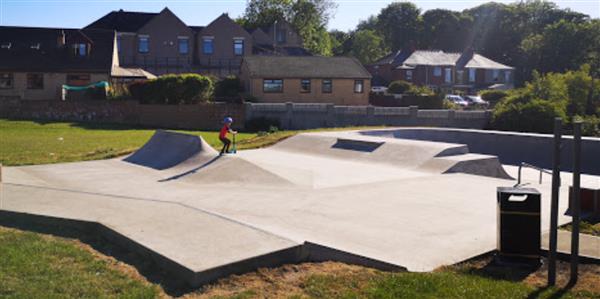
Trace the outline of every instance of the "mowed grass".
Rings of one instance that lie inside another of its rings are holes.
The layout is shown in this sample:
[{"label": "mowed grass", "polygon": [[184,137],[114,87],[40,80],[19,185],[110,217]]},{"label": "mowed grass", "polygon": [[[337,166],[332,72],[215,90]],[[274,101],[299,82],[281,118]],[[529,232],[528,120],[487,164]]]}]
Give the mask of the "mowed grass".
[{"label": "mowed grass", "polygon": [[[109,124],[99,124],[77,123],[20,121],[0,119],[0,163],[9,166],[53,163],[103,159],[111,158],[131,153],[140,147],[151,137],[155,130],[135,128],[128,126]],[[201,136],[216,149],[222,145],[218,139],[218,132],[198,131],[180,131]],[[236,138],[241,141],[257,136],[255,134],[241,133]]]},{"label": "mowed grass", "polygon": [[109,260],[96,257],[89,251],[78,245],[75,241],[34,233],[0,227],[0,298],[150,298],[156,298],[160,292],[160,288],[142,280],[137,280],[118,270]]}]

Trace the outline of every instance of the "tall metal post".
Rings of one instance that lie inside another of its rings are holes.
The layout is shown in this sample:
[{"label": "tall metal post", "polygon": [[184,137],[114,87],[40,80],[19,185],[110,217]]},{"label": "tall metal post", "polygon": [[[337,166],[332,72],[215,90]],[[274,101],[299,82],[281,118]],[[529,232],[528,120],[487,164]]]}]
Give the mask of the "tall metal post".
[{"label": "tall metal post", "polygon": [[574,133],[573,140],[573,174],[572,205],[571,209],[572,215],[572,225],[571,248],[571,267],[570,284],[575,285],[577,281],[578,277],[579,251],[579,226],[581,209],[580,190],[581,155],[581,131],[582,123],[578,121],[573,124]]},{"label": "tall metal post", "polygon": [[562,118],[555,118],[554,125],[554,143],[553,166],[551,200],[550,223],[550,234],[548,260],[548,286],[554,286],[556,282],[556,263],[557,241],[558,211],[560,179],[560,156],[561,152]]}]

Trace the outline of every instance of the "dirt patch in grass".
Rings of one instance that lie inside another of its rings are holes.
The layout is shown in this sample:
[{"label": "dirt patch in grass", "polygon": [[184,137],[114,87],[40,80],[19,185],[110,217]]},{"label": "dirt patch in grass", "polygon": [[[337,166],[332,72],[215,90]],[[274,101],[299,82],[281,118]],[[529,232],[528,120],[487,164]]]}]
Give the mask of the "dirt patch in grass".
[{"label": "dirt patch in grass", "polygon": [[[184,296],[184,298],[266,298],[283,298],[309,295],[318,296],[321,292],[320,284],[327,284],[327,293],[343,293],[345,288],[334,289],[333,285],[341,286],[333,280],[350,281],[359,289],[367,285],[370,277],[376,276],[379,271],[373,269],[357,266],[334,262],[325,262],[323,263],[306,263],[295,265],[286,265],[271,269],[262,268],[255,272],[242,275],[234,275],[219,281],[215,284],[208,286],[201,290]],[[320,280],[328,280],[323,282]]]}]

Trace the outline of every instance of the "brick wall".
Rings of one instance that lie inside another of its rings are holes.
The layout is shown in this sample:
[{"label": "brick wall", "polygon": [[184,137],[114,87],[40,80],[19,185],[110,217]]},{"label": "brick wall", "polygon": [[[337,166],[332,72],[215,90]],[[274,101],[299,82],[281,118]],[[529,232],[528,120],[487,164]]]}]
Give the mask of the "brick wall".
[{"label": "brick wall", "polygon": [[240,104],[224,104],[172,105],[141,105],[134,101],[120,101],[116,102],[104,101],[58,101],[54,100],[36,101],[30,101],[4,98],[0,98],[0,117],[5,118],[68,121],[83,121],[115,123],[163,128],[194,129],[214,130],[219,128],[224,117],[229,116],[233,117],[237,124],[244,124],[244,106]]}]

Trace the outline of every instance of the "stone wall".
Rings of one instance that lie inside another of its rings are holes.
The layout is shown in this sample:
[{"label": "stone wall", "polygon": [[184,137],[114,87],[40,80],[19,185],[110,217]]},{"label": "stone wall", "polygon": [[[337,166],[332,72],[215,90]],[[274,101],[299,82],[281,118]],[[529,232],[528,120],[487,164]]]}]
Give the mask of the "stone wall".
[{"label": "stone wall", "polygon": [[85,121],[128,124],[158,128],[193,129],[213,130],[219,128],[224,117],[229,115],[235,119],[234,128],[242,129],[245,121],[254,118],[264,117],[278,120],[283,129],[303,129],[329,127],[364,126],[371,125],[382,126],[431,126],[482,129],[486,127],[492,115],[487,111],[421,110],[414,106],[406,107],[342,106],[336,106],[332,104],[288,103],[259,104],[255,103],[236,104],[220,103],[189,105],[143,105],[133,101],[110,101],[104,100],[90,101],[60,101],[56,100],[34,101],[0,98],[0,118],[30,119],[66,121]]},{"label": "stone wall", "polygon": [[419,110],[416,106],[406,107],[345,106],[337,106],[330,104],[286,103],[275,103],[271,104],[261,103],[245,103],[245,116],[247,120],[254,118],[264,117],[278,120],[283,129],[302,129],[326,127],[362,126],[371,125],[400,126],[434,126],[481,129],[486,128],[491,117],[491,112],[485,111],[424,110]]}]

